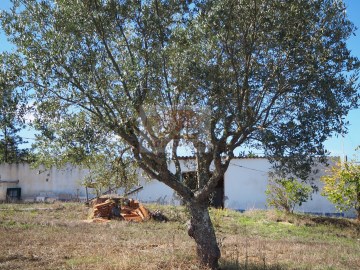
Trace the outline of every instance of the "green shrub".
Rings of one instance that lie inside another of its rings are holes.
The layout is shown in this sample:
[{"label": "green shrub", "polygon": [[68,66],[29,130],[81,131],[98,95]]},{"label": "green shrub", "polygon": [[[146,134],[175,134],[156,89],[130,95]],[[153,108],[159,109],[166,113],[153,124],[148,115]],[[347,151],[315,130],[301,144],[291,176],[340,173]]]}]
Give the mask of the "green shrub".
[{"label": "green shrub", "polygon": [[285,179],[287,178],[270,178],[268,186],[266,192],[267,198],[267,202],[268,206],[276,207],[276,209],[283,210],[289,213],[292,213],[296,205],[300,205],[305,202],[310,198],[312,191],[311,186],[301,183],[293,178]]},{"label": "green shrub", "polygon": [[332,167],[327,175],[321,177],[322,182],[325,184],[322,191],[322,195],[327,197],[331,202],[335,204],[336,208],[341,211],[345,211],[350,210],[353,208],[357,211],[357,218],[360,223],[360,165],[354,162],[350,162],[340,163]]}]

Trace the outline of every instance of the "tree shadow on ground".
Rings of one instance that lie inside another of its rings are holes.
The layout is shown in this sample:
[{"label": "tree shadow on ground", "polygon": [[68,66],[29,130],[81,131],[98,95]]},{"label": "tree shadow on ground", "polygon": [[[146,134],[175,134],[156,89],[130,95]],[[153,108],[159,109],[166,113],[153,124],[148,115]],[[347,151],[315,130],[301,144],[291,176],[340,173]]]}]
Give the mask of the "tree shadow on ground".
[{"label": "tree shadow on ground", "polygon": [[347,219],[341,218],[327,217],[319,216],[310,216],[310,220],[316,224],[327,225],[331,225],[340,228],[351,228],[360,229],[360,223],[359,223],[354,220]]},{"label": "tree shadow on ground", "polygon": [[269,270],[285,270],[289,269],[288,267],[277,264],[270,265],[261,263],[247,263],[249,264],[244,263],[240,263],[236,261],[226,260],[221,263],[221,270]]}]

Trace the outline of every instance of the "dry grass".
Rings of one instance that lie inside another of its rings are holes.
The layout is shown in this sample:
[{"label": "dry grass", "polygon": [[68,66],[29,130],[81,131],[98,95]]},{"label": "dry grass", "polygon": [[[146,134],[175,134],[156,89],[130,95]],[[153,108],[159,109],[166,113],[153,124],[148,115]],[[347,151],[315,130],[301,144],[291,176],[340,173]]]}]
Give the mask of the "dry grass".
[{"label": "dry grass", "polygon": [[[167,223],[159,223],[152,221],[140,224],[115,221],[105,224],[89,224],[82,221],[87,218],[88,210],[84,205],[72,203],[56,204],[22,204],[14,205],[6,204],[0,205],[0,222],[0,269],[130,269],[200,269],[196,261],[194,241],[187,236],[184,223],[188,217],[184,207],[164,207],[149,205],[152,209],[161,208],[172,221]],[[360,269],[360,226],[351,221],[343,219],[339,220],[296,215],[287,216],[276,212],[255,211],[242,214],[227,210],[212,210],[212,216],[222,253],[221,266],[225,269]]]}]

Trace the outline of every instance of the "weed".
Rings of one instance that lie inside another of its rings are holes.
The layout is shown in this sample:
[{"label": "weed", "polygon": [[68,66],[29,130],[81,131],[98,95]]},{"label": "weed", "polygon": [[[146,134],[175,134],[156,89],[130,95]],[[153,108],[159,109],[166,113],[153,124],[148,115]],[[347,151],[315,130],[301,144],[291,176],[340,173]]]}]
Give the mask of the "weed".
[{"label": "weed", "polygon": [[[197,265],[195,243],[187,234],[184,225],[189,216],[184,207],[149,205],[150,209],[160,209],[171,221],[164,224],[152,221],[139,224],[115,221],[105,224],[89,224],[81,221],[87,218],[87,209],[84,205],[76,203],[56,203],[54,204],[28,204],[0,205],[4,211],[0,211],[0,248],[3,252],[0,256],[0,269],[81,269],[120,270],[141,269],[151,270],[160,269],[185,269],[204,270]],[[360,225],[346,219],[333,219],[294,214],[288,215],[275,211],[261,211],[255,210],[243,213],[227,210],[210,209],[210,213],[216,229],[217,238],[222,255],[220,262],[222,269],[272,270],[305,269],[360,269]]]}]

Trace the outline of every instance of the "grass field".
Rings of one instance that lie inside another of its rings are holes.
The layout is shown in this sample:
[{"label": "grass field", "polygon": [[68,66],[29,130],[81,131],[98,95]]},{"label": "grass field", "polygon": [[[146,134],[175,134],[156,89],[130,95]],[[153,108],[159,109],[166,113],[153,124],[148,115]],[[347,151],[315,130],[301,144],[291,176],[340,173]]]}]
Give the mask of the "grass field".
[{"label": "grass field", "polygon": [[[185,225],[188,215],[185,209],[181,207],[147,205],[151,210],[159,209],[170,218],[170,222],[162,223],[151,221],[139,224],[113,220],[106,224],[85,223],[89,209],[82,204],[72,203],[57,203],[53,204],[0,204],[0,270],[17,269],[195,269],[202,269],[197,265],[194,241],[186,234]],[[241,214],[233,211],[212,209],[211,213],[222,254],[221,263],[223,269],[360,269],[360,225],[351,220],[324,218],[301,215],[287,215],[274,211],[249,211]]]}]

